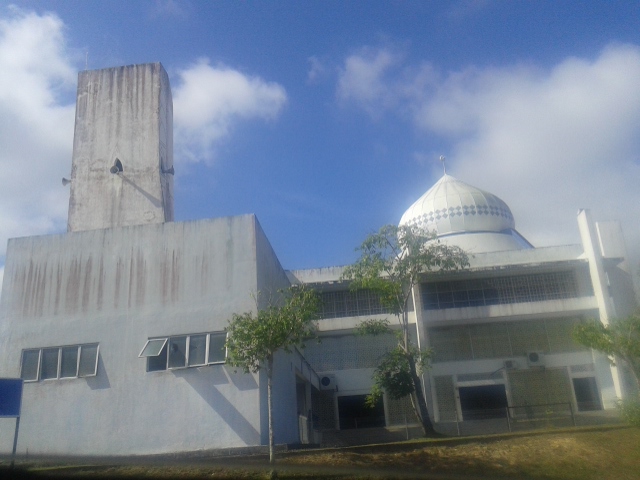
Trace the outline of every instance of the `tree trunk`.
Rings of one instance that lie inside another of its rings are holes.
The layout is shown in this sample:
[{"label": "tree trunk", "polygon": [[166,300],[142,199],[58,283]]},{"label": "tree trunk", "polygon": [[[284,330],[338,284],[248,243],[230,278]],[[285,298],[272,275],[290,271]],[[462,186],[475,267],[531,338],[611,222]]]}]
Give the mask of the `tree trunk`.
[{"label": "tree trunk", "polygon": [[433,424],[430,419],[425,397],[423,396],[422,384],[417,372],[415,362],[412,356],[409,356],[409,366],[414,388],[414,393],[412,396],[412,403],[414,407],[414,410],[421,424],[422,429],[425,436],[434,435],[437,433],[434,428]]},{"label": "tree trunk", "polygon": [[403,329],[404,350],[408,360],[410,372],[414,388],[414,392],[411,396],[411,400],[414,411],[420,423],[425,436],[434,435],[436,434],[433,424],[430,419],[425,397],[423,396],[422,383],[417,372],[415,357],[411,354],[410,343],[408,332],[408,315],[406,311],[402,313],[402,320],[401,324]]},{"label": "tree trunk", "polygon": [[274,440],[272,412],[272,384],[273,362],[273,355],[270,355],[267,360],[267,375],[268,381],[267,385],[268,395],[268,411],[269,449],[269,462],[273,465],[275,461],[274,448]]}]

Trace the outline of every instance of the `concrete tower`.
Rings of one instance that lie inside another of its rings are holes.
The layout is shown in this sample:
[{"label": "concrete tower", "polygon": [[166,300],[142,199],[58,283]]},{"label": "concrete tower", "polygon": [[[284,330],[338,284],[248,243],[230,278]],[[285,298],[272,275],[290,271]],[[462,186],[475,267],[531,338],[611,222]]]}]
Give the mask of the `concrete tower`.
[{"label": "concrete tower", "polygon": [[68,223],[68,232],[173,221],[173,107],[168,75],[160,63],[154,63],[80,72],[78,83]]}]

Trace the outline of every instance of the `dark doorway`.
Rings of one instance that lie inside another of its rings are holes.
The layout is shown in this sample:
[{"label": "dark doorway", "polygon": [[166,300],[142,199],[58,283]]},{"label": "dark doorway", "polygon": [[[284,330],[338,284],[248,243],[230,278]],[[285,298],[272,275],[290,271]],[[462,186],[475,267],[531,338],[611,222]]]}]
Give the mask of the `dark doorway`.
[{"label": "dark doorway", "polygon": [[584,378],[574,378],[573,383],[578,409],[580,411],[588,411],[601,410],[602,408],[598,392],[596,381],[594,377],[586,377]]},{"label": "dark doorway", "polygon": [[385,427],[385,422],[383,401],[381,398],[372,409],[365,404],[366,395],[353,395],[351,396],[338,396],[339,425],[340,429],[368,428],[375,427]]},{"label": "dark doorway", "polygon": [[506,394],[506,390],[504,385],[481,385],[483,386],[465,387],[459,387],[460,404],[462,410],[463,420],[474,420],[498,418],[505,418],[507,414],[507,408],[508,404]]}]

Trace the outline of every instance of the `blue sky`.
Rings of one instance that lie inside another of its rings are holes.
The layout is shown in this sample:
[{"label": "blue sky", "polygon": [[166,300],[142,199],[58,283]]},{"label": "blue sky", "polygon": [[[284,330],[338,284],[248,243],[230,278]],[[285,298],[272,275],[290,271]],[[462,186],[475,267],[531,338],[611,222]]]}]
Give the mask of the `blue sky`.
[{"label": "blue sky", "polygon": [[63,1],[0,2],[0,242],[0,282],[8,237],[65,232],[69,191],[59,181],[70,173],[77,71],[160,61],[169,73],[174,98],[175,206],[177,221],[255,212],[284,267],[294,269],[347,264],[355,259],[354,248],[371,232],[388,223],[396,223],[407,208],[442,175],[439,155],[447,156],[448,173],[503,198],[514,212],[517,229],[536,246],[578,242],[576,215],[578,208],[592,208],[597,219],[621,219],[629,251],[637,260],[640,229],[640,3],[633,1],[454,1],[450,2],[370,1]]}]

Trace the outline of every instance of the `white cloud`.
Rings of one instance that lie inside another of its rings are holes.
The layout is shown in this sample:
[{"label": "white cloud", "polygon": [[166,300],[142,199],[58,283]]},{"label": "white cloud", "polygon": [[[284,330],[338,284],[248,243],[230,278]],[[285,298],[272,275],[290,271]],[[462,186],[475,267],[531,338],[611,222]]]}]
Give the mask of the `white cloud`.
[{"label": "white cloud", "polygon": [[[459,178],[498,195],[510,205],[516,219],[517,227],[533,244],[540,245],[578,242],[576,215],[579,208],[592,208],[596,219],[621,219],[630,252],[640,244],[640,152],[640,88],[640,46],[615,44],[605,49],[594,59],[568,58],[549,69],[520,65],[502,68],[469,68],[438,77],[428,63],[414,69],[415,75],[407,77],[407,67],[400,65],[395,70],[375,74],[367,81],[379,90],[392,89],[391,95],[401,99],[396,111],[412,117],[416,129],[434,133],[449,141],[451,150],[447,153],[449,170]],[[369,98],[361,98],[360,104],[367,112],[376,107]],[[369,55],[369,71],[380,72]],[[419,72],[428,72],[420,79]],[[351,57],[346,64],[356,62]],[[382,73],[390,80],[385,83]]]},{"label": "white cloud", "polygon": [[378,50],[363,48],[359,52],[348,57],[343,67],[339,69],[337,92],[338,99],[344,102],[352,101],[357,103],[373,116],[377,117],[382,110],[395,105],[402,89],[400,84],[393,83],[388,74],[401,63],[402,56],[386,48]]},{"label": "white cloud", "polygon": [[191,3],[185,0],[180,1],[176,0],[156,0],[155,4],[152,8],[151,13],[151,17],[165,17],[184,20],[189,18],[192,7]]},{"label": "white cloud", "polygon": [[[0,135],[0,266],[2,266],[8,238],[51,233],[66,230],[69,189],[61,186],[61,177],[70,175],[75,107],[73,101],[76,85],[76,69],[71,60],[70,50],[65,41],[65,24],[53,13],[40,14],[10,7],[0,13]],[[255,118],[267,120],[276,117],[286,102],[286,93],[280,85],[245,75],[225,66],[211,67],[205,59],[178,73],[179,81],[174,91],[176,156],[192,160],[211,160],[216,143],[227,137],[234,122]],[[160,7],[171,7],[174,2],[159,2]]]},{"label": "white cloud", "polygon": [[55,14],[36,14],[11,7],[0,15],[0,118],[0,208],[0,260],[5,256],[7,238],[65,230],[69,191],[61,186],[61,177],[69,175],[73,136],[74,105],[61,103],[60,96],[75,91],[76,74],[69,58],[64,38],[64,24]]},{"label": "white cloud", "polygon": [[258,119],[270,120],[276,117],[286,103],[288,97],[283,87],[276,83],[265,81],[258,77],[249,76],[223,65],[212,67],[207,59],[201,59],[194,65],[178,72],[179,80],[178,85],[173,89],[176,156],[177,160],[198,161],[211,161],[214,155],[216,143],[228,136],[233,125],[240,120]]},{"label": "white cloud", "polygon": [[328,70],[324,61],[315,56],[312,56],[307,59],[310,65],[307,77],[308,83],[314,83],[326,75]]},{"label": "white cloud", "polygon": [[417,122],[424,128],[450,136],[454,145],[450,164],[459,175],[498,194],[509,203],[524,234],[536,244],[577,241],[575,215],[578,208],[592,208],[596,217],[624,220],[630,247],[638,244],[640,232],[635,219],[640,218],[640,139],[637,134],[640,123],[640,91],[637,86],[640,75],[640,50],[637,46],[610,46],[594,60],[569,58],[547,72],[524,68],[479,71],[448,78],[416,115]]}]

